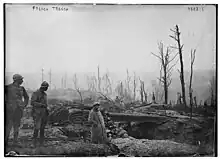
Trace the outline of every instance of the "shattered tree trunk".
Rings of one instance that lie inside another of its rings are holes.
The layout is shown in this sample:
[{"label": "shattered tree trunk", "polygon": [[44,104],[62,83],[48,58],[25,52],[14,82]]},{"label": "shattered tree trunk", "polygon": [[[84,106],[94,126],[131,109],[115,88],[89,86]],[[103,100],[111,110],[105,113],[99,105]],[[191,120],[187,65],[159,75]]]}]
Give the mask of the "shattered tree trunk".
[{"label": "shattered tree trunk", "polygon": [[140,90],[141,102],[142,104],[143,102],[143,86],[141,81]]},{"label": "shattered tree trunk", "polygon": [[141,102],[143,105],[144,99],[144,83],[140,78],[139,76],[140,86],[140,92]]},{"label": "shattered tree trunk", "polygon": [[98,69],[98,89],[100,93],[101,90],[101,82],[100,77],[99,66],[97,67]]},{"label": "shattered tree trunk", "polygon": [[210,90],[211,102],[211,106],[216,106],[216,76],[214,75],[212,75],[210,82]]},{"label": "shattered tree trunk", "polygon": [[136,76],[134,72],[134,89],[133,87],[134,95],[134,102],[136,98]]},{"label": "shattered tree trunk", "polygon": [[78,81],[77,76],[78,75],[74,74],[73,79],[73,81],[75,89],[79,95],[80,96],[81,104],[83,103],[82,93],[81,92],[79,87],[78,86]]},{"label": "shattered tree trunk", "polygon": [[148,98],[147,93],[144,89],[144,92],[145,102],[147,105],[148,102]]},{"label": "shattered tree trunk", "polygon": [[180,77],[182,89],[182,96],[184,105],[186,106],[185,90],[184,73],[184,68],[183,61],[182,52],[182,48],[183,44],[181,47],[180,40],[180,36],[179,38],[180,33],[177,25],[176,27],[178,42],[179,53],[181,68],[181,76]]},{"label": "shattered tree trunk", "polygon": [[141,98],[141,102],[144,103],[144,102],[147,103],[147,93],[145,89],[145,86],[144,81],[142,81],[139,77],[140,83],[140,92]]},{"label": "shattered tree trunk", "polygon": [[168,68],[164,67],[164,80],[163,84],[164,88],[165,102],[165,104],[168,104],[168,90],[167,77],[167,71],[166,73],[167,69]]},{"label": "shattered tree trunk", "polygon": [[143,89],[144,99],[146,100],[144,100],[147,105],[147,93],[145,89],[144,80],[143,82]]},{"label": "shattered tree trunk", "polygon": [[192,83],[193,71],[193,66],[195,58],[195,55],[196,49],[192,50],[191,51],[191,66],[190,64],[191,68],[190,73],[190,77],[189,92],[190,102],[191,114],[191,118],[192,118],[193,104],[193,97],[192,93],[193,93],[192,87]]},{"label": "shattered tree trunk", "polygon": [[130,84],[131,76],[130,78],[128,69],[126,70],[127,76],[127,82],[126,80],[127,85],[127,89],[130,94]]},{"label": "shattered tree trunk", "polygon": [[158,78],[161,83],[162,83],[164,91],[164,103],[167,104],[168,104],[168,90],[172,80],[171,76],[172,74],[172,69],[176,64],[175,62],[172,66],[170,65],[171,63],[175,58],[178,54],[171,58],[171,56],[170,56],[172,52],[171,52],[169,47],[166,48],[166,52],[164,52],[164,45],[161,41],[158,45],[159,53],[157,54],[151,53],[160,60],[161,66],[160,73],[160,77]]},{"label": "shattered tree trunk", "polygon": [[180,33],[178,25],[176,25],[175,30],[176,31],[170,30],[174,32],[176,37],[172,36],[169,36],[172,38],[177,41],[178,47],[178,49],[180,60],[181,69],[180,73],[180,77],[182,92],[183,103],[185,106],[186,108],[186,104],[185,89],[184,74],[184,67],[183,62],[182,51],[183,45],[181,45],[180,38]]},{"label": "shattered tree trunk", "polygon": [[198,107],[197,102],[196,95],[194,98],[195,107],[197,108]]},{"label": "shattered tree trunk", "polygon": [[80,100],[82,104],[83,102],[83,100],[82,95],[79,89],[77,89],[78,94],[80,95]]}]

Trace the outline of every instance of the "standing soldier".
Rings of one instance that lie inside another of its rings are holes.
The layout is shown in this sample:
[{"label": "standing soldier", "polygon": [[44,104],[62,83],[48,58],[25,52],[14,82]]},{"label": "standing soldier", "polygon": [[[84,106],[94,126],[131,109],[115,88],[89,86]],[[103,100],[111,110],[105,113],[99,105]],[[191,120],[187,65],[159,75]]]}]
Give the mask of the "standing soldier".
[{"label": "standing soldier", "polygon": [[88,121],[92,124],[91,133],[91,139],[92,143],[99,144],[104,144],[108,143],[107,138],[107,136],[105,126],[104,119],[99,109],[100,109],[100,105],[97,101],[96,104],[95,102],[91,111],[90,110]]},{"label": "standing soldier", "polygon": [[41,146],[44,142],[44,130],[47,123],[47,118],[49,114],[47,107],[47,94],[44,92],[48,90],[49,85],[45,80],[41,85],[40,89],[39,89],[32,94],[31,100],[31,104],[33,107],[32,114],[34,122],[34,131],[33,135],[34,145],[35,147],[37,143],[37,139],[39,131],[40,129],[40,144]]},{"label": "standing soldier", "polygon": [[8,141],[11,129],[13,126],[14,132],[14,136],[13,143],[16,144],[17,144],[18,140],[19,129],[22,116],[23,116],[23,109],[27,106],[29,99],[29,97],[24,87],[20,85],[23,83],[23,78],[21,75],[17,74],[16,74],[14,75],[13,76],[13,83],[6,86],[5,88],[5,92],[6,110],[6,136],[5,141],[6,139],[6,145],[8,145]]}]

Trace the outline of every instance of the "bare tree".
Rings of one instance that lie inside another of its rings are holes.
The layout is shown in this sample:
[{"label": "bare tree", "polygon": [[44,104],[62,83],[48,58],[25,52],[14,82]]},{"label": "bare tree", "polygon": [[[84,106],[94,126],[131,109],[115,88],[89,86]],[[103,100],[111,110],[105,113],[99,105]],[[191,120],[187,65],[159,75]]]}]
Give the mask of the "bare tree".
[{"label": "bare tree", "polygon": [[134,100],[135,102],[136,96],[136,89],[137,85],[136,80],[136,75],[134,71],[134,75],[133,88],[133,92],[134,98],[133,96]]},{"label": "bare tree", "polygon": [[77,91],[80,96],[81,103],[83,103],[82,94],[79,87],[78,86],[78,81],[77,76],[78,75],[74,74],[73,79],[74,86],[76,91]]},{"label": "bare tree", "polygon": [[162,84],[164,89],[165,104],[168,104],[168,89],[172,81],[171,74],[172,76],[172,69],[176,64],[175,62],[172,66],[171,63],[174,60],[178,54],[174,55],[176,56],[171,57],[172,52],[171,51],[169,47],[166,48],[166,53],[164,50],[164,45],[161,41],[158,45],[159,53],[157,54],[151,53],[159,59],[161,64],[160,75],[159,80]]},{"label": "bare tree", "polygon": [[129,93],[130,91],[130,86],[131,76],[130,78],[128,69],[126,70],[127,76],[126,84],[127,82],[127,89]]},{"label": "bare tree", "polygon": [[111,80],[110,80],[108,72],[102,77],[103,83],[102,81],[103,87],[103,93],[107,94],[108,95],[112,93],[112,89]]},{"label": "bare tree", "polygon": [[93,90],[95,93],[98,89],[97,86],[98,88],[97,84],[98,86],[98,81],[95,75],[93,76],[92,77],[92,82],[93,86]]},{"label": "bare tree", "polygon": [[99,66],[97,67],[98,71],[98,77],[97,75],[98,83],[98,90],[101,91],[101,81],[99,69]]},{"label": "bare tree", "polygon": [[96,77],[94,76],[91,77],[87,76],[87,80],[88,90],[94,92],[96,92],[96,88],[97,82]]},{"label": "bare tree", "polygon": [[64,80],[64,87],[66,90],[67,86],[67,73],[65,73]]},{"label": "bare tree", "polygon": [[152,103],[156,104],[154,103],[156,103],[155,95],[153,91],[152,96]]},{"label": "bare tree", "polygon": [[156,104],[157,102],[161,102],[164,96],[164,92],[161,87],[160,83],[154,83],[153,85],[152,83],[153,93],[151,95],[153,96],[154,93],[155,100]]},{"label": "bare tree", "polygon": [[86,76],[87,82],[88,91],[92,91],[92,87],[91,80],[89,76]]},{"label": "bare tree", "polygon": [[52,75],[51,68],[48,74],[49,74],[49,80],[50,88],[49,88],[51,91],[52,87],[52,80],[51,79]]},{"label": "bare tree", "polygon": [[174,30],[170,29],[174,34],[175,35],[170,35],[170,37],[176,41],[178,46],[179,47],[172,47],[178,49],[180,63],[181,69],[181,71],[178,70],[180,74],[180,78],[182,90],[182,94],[183,104],[184,104],[186,108],[187,105],[186,104],[185,89],[184,74],[184,69],[183,60],[182,53],[183,49],[183,45],[181,45],[180,37],[180,33],[178,25],[176,25]]},{"label": "bare tree", "polygon": [[204,101],[200,100],[200,102],[199,106],[201,107],[202,106],[202,102]]},{"label": "bare tree", "polygon": [[141,103],[145,102],[144,101],[144,91],[143,87],[144,85],[143,80],[142,82],[140,78],[139,77],[140,83],[140,89]]},{"label": "bare tree", "polygon": [[144,100],[146,104],[147,102],[147,91],[145,89],[144,81],[142,81],[139,77],[140,83],[140,91],[141,101],[143,104]]},{"label": "bare tree", "polygon": [[61,79],[61,87],[63,90],[63,76]]},{"label": "bare tree", "polygon": [[192,119],[192,115],[193,103],[193,97],[192,93],[193,95],[192,84],[193,70],[193,66],[195,59],[195,57],[196,49],[191,49],[191,58],[190,69],[191,67],[190,72],[190,77],[189,92],[190,101],[191,113],[191,117]]},{"label": "bare tree", "polygon": [[119,97],[122,98],[124,97],[124,89],[122,81],[120,81],[116,87],[116,89],[115,90]]},{"label": "bare tree", "polygon": [[148,102],[148,95],[146,90],[145,89],[144,84],[143,87],[145,102],[147,105]]},{"label": "bare tree", "polygon": [[194,101],[196,109],[198,105],[197,104],[197,99],[195,95],[194,97]]},{"label": "bare tree", "polygon": [[216,78],[215,74],[213,74],[209,82],[210,85],[209,86],[210,95],[211,101],[211,106],[216,106]]},{"label": "bare tree", "polygon": [[132,78],[129,74],[129,72],[127,68],[126,71],[127,76],[125,81],[124,94],[124,98],[129,101],[132,101],[133,96],[132,98],[132,96],[133,92],[131,88],[132,81],[131,77]]},{"label": "bare tree", "polygon": [[114,103],[114,101],[109,97],[105,95],[101,92],[96,92],[103,96],[105,100],[110,101],[113,105]]},{"label": "bare tree", "polygon": [[41,69],[42,75],[42,83],[44,80],[44,69],[43,68]]},{"label": "bare tree", "polygon": [[182,104],[182,100],[181,93],[179,92],[177,92],[177,100],[176,104]]}]

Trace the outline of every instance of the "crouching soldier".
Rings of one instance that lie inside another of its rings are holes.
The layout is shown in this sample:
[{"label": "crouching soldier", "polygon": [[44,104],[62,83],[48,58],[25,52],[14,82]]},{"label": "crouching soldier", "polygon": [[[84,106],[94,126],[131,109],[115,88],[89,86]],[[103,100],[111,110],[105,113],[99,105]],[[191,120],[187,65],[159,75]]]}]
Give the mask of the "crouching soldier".
[{"label": "crouching soldier", "polygon": [[34,146],[38,145],[37,144],[37,139],[39,131],[40,131],[40,145],[43,145],[44,141],[44,130],[47,123],[47,118],[49,114],[49,112],[47,108],[47,94],[44,92],[48,90],[49,85],[45,80],[41,85],[40,89],[33,93],[31,99],[31,105],[33,106],[32,110],[32,114],[34,122],[33,142]]},{"label": "crouching soldier", "polygon": [[29,97],[24,87],[20,86],[23,82],[23,78],[21,75],[17,74],[16,74],[14,75],[13,76],[13,83],[6,86],[5,87],[6,114],[6,135],[5,139],[6,145],[7,146],[10,133],[12,126],[14,130],[14,138],[13,142],[16,146],[18,144],[17,141],[18,143],[19,126],[20,128],[21,119],[23,115],[23,109],[27,106],[29,99]]}]

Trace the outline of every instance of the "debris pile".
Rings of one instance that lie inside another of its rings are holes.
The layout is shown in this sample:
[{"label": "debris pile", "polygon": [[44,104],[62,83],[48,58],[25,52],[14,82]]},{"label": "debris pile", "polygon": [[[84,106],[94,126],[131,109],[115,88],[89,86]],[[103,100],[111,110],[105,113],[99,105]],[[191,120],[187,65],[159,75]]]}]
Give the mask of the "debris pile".
[{"label": "debris pile", "polygon": [[67,125],[69,126],[59,128],[59,129],[62,133],[63,135],[68,137],[68,140],[79,140],[83,139],[84,142],[89,142],[90,140],[90,127],[85,125],[77,124],[73,124],[75,125]]},{"label": "debris pile", "polygon": [[89,113],[88,111],[80,110],[76,111],[78,110],[71,112],[69,115],[68,120],[73,124],[80,124],[84,125],[84,123],[87,123],[88,119]]},{"label": "debris pile", "polygon": [[122,125],[123,124],[117,123],[112,121],[108,114],[109,113],[105,114],[104,115],[103,114],[105,123],[107,136],[110,140],[113,139],[123,137],[123,138],[127,138],[128,136],[128,134],[126,130],[125,131]]},{"label": "debris pile", "polygon": [[65,107],[59,107],[55,109],[50,113],[48,122],[50,123],[48,124],[52,124],[59,125],[57,124],[61,125],[65,122],[68,121],[69,114],[69,110]]}]

